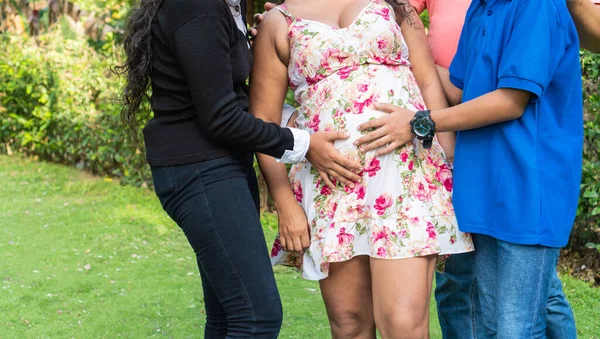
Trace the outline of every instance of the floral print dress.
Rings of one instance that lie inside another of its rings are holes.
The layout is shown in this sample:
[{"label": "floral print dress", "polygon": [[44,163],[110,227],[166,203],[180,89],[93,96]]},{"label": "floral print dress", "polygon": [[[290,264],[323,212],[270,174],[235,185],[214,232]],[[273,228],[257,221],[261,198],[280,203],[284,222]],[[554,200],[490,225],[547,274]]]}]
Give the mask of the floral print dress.
[{"label": "floral print dress", "polygon": [[474,250],[470,236],[458,230],[452,203],[452,174],[440,144],[435,139],[431,149],[425,150],[419,140],[403,146],[391,154],[376,157],[373,152],[361,153],[352,143],[363,135],[356,130],[359,124],[384,115],[372,106],[378,102],[386,102],[415,111],[426,108],[408,59],[408,49],[390,6],[382,0],[372,0],[348,28],[334,28],[319,22],[294,17],[283,4],[278,8],[288,19],[291,56],[288,68],[290,85],[300,106],[296,127],[313,132],[325,130],[346,130],[351,136],[348,140],[336,141],[335,146],[344,155],[360,162],[364,168],[361,174],[362,180],[351,187],[337,183],[336,189],[332,190],[322,182],[317,171],[306,160],[291,167],[289,177],[297,200],[306,212],[310,226],[311,244],[304,254],[284,252],[277,238],[271,252],[272,263],[294,266],[302,270],[304,279],[319,280],[327,277],[330,263],[346,261],[361,254],[380,259],[400,259],[437,254],[442,256]]}]

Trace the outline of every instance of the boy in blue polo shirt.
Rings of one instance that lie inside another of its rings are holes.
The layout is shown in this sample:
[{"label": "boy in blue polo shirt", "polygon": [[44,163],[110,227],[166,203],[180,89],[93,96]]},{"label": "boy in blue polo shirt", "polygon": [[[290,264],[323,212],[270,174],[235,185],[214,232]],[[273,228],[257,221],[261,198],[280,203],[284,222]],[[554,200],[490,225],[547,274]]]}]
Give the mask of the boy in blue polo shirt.
[{"label": "boy in blue polo shirt", "polygon": [[571,309],[563,294],[556,270],[560,247],[566,245],[574,220],[578,200],[582,158],[583,130],[583,111],[578,36],[564,0],[474,0],[468,11],[456,55],[450,68],[450,79],[462,97],[462,104],[444,110],[414,112],[382,103],[377,108],[393,114],[362,124],[361,130],[384,127],[361,138],[357,143],[370,143],[363,149],[368,150],[390,144],[382,153],[415,139],[430,140],[435,132],[458,131],[454,167],[454,203],[460,231],[472,233],[476,249],[475,270],[486,338],[577,338]]}]

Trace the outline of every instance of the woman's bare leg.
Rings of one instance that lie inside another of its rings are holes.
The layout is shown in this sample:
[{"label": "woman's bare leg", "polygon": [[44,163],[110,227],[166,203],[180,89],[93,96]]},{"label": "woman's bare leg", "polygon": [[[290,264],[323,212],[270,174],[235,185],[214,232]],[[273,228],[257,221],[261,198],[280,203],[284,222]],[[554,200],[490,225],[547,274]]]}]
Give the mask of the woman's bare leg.
[{"label": "woman's bare leg", "polygon": [[352,338],[361,339],[372,339],[376,338],[371,287],[371,276],[368,256],[359,256],[345,262],[330,264],[329,277],[320,281],[321,292],[325,303],[332,333],[332,339]]},{"label": "woman's bare leg", "polygon": [[396,339],[405,338],[416,339],[429,339],[429,307],[433,277],[437,256],[428,256],[406,259],[394,260],[370,259],[375,322],[383,339]]}]

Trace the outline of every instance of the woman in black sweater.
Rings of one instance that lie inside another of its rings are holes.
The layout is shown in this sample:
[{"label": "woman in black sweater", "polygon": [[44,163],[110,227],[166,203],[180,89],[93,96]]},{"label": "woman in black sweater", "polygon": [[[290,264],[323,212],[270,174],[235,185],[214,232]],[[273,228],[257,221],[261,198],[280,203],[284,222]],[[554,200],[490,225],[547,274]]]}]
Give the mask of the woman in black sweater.
[{"label": "woman in black sweater", "polygon": [[[258,190],[253,165],[253,151],[272,156],[285,163],[295,163],[306,157],[322,174],[323,180],[330,183],[330,176],[347,183],[359,178],[346,168],[358,169],[359,165],[341,156],[331,144],[334,140],[347,138],[340,132],[321,132],[310,135],[306,132],[263,122],[247,113],[249,104],[247,81],[251,67],[250,45],[246,36],[245,1],[235,0],[141,0],[140,8],[134,11],[128,21],[124,43],[127,60],[119,69],[128,78],[124,93],[123,119],[126,125],[134,130],[138,127],[138,108],[152,87],[151,105],[155,115],[144,128],[144,139],[156,193],[164,209],[182,229],[196,254],[203,287],[207,321],[205,331],[205,338],[246,337],[275,338],[279,332],[282,316],[281,304],[272,271],[259,217]],[[287,249],[299,251],[309,246],[309,238],[289,244]]]}]

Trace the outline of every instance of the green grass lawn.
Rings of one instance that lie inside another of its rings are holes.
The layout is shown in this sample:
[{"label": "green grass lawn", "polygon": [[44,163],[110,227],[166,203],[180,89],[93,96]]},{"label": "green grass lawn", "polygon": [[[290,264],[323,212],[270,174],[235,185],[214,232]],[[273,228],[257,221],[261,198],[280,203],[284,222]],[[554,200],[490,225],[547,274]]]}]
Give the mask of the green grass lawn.
[{"label": "green grass lawn", "polygon": [[[0,338],[143,338],[148,337],[201,338],[204,317],[200,283],[193,253],[179,230],[163,212],[152,192],[118,185],[107,180],[98,179],[71,168],[25,160],[16,157],[0,156]],[[276,267],[276,274],[284,306],[285,316],[281,338],[328,338],[329,334],[325,311],[316,283],[303,280],[296,271]],[[575,311],[581,338],[600,338],[600,290],[565,276],[565,288]],[[268,243],[273,239],[276,225],[271,215],[263,218]],[[441,338],[434,309],[432,315],[432,338]]]}]

